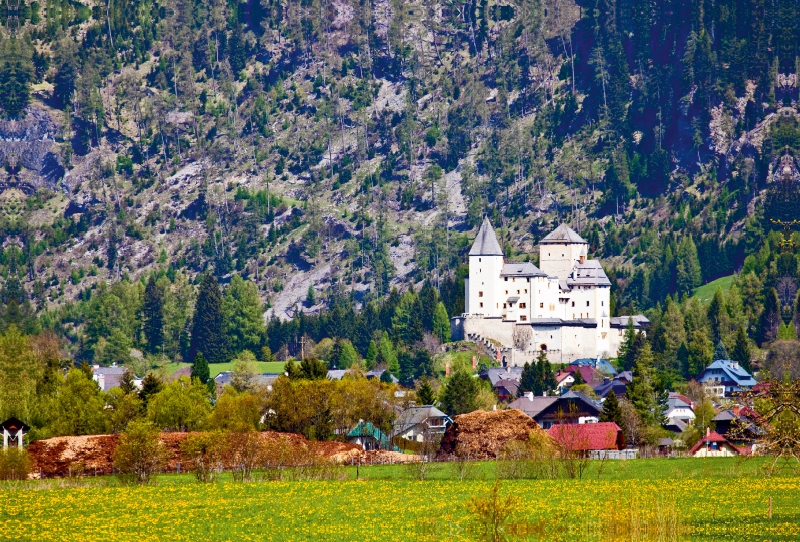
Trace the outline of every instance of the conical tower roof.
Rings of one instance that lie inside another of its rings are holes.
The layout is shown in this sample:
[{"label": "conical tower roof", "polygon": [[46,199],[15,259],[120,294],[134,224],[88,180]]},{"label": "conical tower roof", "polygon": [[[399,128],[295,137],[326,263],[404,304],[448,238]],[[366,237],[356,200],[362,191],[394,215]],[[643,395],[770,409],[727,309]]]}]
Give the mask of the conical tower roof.
[{"label": "conical tower roof", "polygon": [[485,218],[478,232],[474,243],[469,253],[470,256],[504,256],[503,252],[499,244],[494,230],[487,217]]}]

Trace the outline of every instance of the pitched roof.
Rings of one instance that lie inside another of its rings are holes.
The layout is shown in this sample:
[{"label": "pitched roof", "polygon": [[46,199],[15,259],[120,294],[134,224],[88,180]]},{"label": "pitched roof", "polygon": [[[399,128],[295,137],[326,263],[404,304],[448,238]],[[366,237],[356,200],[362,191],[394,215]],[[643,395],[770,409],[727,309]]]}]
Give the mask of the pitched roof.
[{"label": "pitched roof", "polygon": [[503,379],[496,382],[493,386],[493,388],[497,389],[502,387],[506,389],[511,395],[516,396],[518,392],[519,386],[519,382],[515,380]]},{"label": "pitched roof", "polygon": [[645,316],[641,315],[636,315],[632,316],[628,316],[610,317],[610,326],[613,328],[620,328],[618,327],[626,328],[628,325],[628,321],[631,317],[633,320],[633,324],[634,328],[640,328],[648,326],[650,322]]},{"label": "pitched roof", "polygon": [[524,277],[539,276],[544,277],[548,275],[542,271],[532,263],[528,262],[521,262],[519,263],[504,263],[501,273],[501,277],[508,276],[520,276]]},{"label": "pitched roof", "polygon": [[348,440],[349,438],[371,437],[378,441],[381,447],[385,449],[392,449],[391,441],[386,435],[371,422],[366,422],[360,421],[347,435]]},{"label": "pitched roof", "polygon": [[738,362],[731,360],[715,360],[705,369],[698,378],[698,382],[704,382],[703,378],[709,371],[716,370],[721,370],[724,375],[728,377],[728,380],[734,382],[739,387],[752,387],[756,385],[756,381]]},{"label": "pitched roof", "polygon": [[606,398],[612,390],[617,398],[626,396],[628,383],[615,378],[604,382],[593,388],[596,395],[601,398]]},{"label": "pitched roof", "polygon": [[580,235],[567,225],[562,223],[553,231],[540,241],[540,244],[564,244],[568,243],[573,244],[589,244],[585,240],[580,237]]},{"label": "pitched roof", "polygon": [[184,376],[191,378],[192,370],[192,366],[188,365],[190,366],[185,366],[180,368],[167,378],[170,381],[175,381],[179,379]]},{"label": "pitched roof", "polygon": [[559,424],[552,426],[547,433],[562,445],[571,450],[586,450],[621,449],[621,428],[615,422],[602,422],[587,424]]},{"label": "pitched roof", "polygon": [[612,376],[617,374],[616,368],[606,359],[598,357],[599,358],[578,358],[571,362],[571,365],[586,365],[594,367],[601,372]]},{"label": "pitched roof", "polygon": [[503,252],[497,240],[495,232],[487,218],[485,218],[476,236],[476,238],[469,253],[470,256],[504,256]]},{"label": "pitched roof", "polygon": [[611,284],[600,263],[596,260],[586,260],[582,263],[579,263],[573,267],[572,271],[566,280],[567,284],[570,288],[577,285],[594,286],[610,286]]},{"label": "pitched roof", "polygon": [[726,443],[733,448],[739,453],[743,455],[746,451],[734,445],[723,436],[715,431],[711,431],[701,439],[690,449],[689,453],[693,454],[703,446],[712,443]]},{"label": "pitched roof", "polygon": [[31,428],[26,424],[20,420],[14,417],[11,417],[0,424],[0,429],[6,429],[10,431],[17,431],[21,429],[25,432],[29,431]]},{"label": "pitched roof", "polygon": [[394,425],[396,433],[401,433],[414,426],[424,422],[430,418],[445,418],[451,420],[447,415],[432,405],[419,406],[411,407],[401,412],[395,420]]},{"label": "pitched roof", "polygon": [[535,396],[531,399],[527,397],[521,397],[512,402],[508,405],[510,409],[517,409],[532,418],[534,418],[544,410],[558,400],[558,397],[554,396]]}]

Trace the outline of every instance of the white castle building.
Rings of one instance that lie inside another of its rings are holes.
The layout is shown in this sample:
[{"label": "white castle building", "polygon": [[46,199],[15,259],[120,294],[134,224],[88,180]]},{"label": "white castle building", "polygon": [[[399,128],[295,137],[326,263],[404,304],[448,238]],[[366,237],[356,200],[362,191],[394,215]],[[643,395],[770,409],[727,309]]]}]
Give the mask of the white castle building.
[{"label": "white castle building", "polygon": [[[530,262],[518,263],[506,262],[490,222],[485,218],[469,254],[469,275],[465,282],[465,314],[451,319],[453,339],[488,340],[495,345],[499,343],[504,362],[509,365],[519,365],[536,357],[540,351],[545,351],[551,363],[569,363],[579,358],[616,357],[624,336],[629,317],[611,317],[610,296],[611,283],[598,261],[587,259],[587,242],[565,224],[560,225],[540,242],[539,268]],[[635,329],[642,330],[649,322],[643,315],[632,316]]]}]

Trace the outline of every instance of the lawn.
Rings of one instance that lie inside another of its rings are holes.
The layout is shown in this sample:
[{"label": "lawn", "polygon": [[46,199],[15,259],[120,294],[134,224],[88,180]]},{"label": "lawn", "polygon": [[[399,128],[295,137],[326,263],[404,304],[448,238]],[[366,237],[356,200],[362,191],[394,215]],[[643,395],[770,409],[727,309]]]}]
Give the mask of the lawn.
[{"label": "lawn", "polygon": [[[282,373],[284,369],[284,362],[255,362],[254,366],[257,373]],[[211,378],[213,378],[222,372],[227,371],[232,371],[234,367],[234,362],[227,362],[229,363],[215,364],[209,364]],[[165,366],[167,371],[170,375],[174,373],[178,370],[183,367],[191,365],[187,363],[170,363]]]},{"label": "lawn", "polygon": [[727,292],[730,288],[732,284],[734,275],[724,277],[720,278],[699,287],[694,290],[693,296],[699,299],[701,303],[707,304],[712,300],[715,292],[718,287],[722,289],[723,292]]},{"label": "lawn", "polygon": [[[353,467],[342,470],[343,480],[235,483],[226,478],[215,484],[201,485],[186,475],[162,475],[152,487],[119,487],[110,479],[90,487],[25,490],[35,482],[0,490],[0,539],[41,540],[457,540],[479,539],[475,516],[466,505],[473,498],[486,499],[494,484],[492,462],[477,466],[474,479],[459,482],[452,465],[436,465],[433,480],[412,480],[410,467],[362,467],[356,482]],[[734,459],[607,461],[599,475],[595,462],[582,480],[504,480],[499,483],[499,495],[517,500],[503,505],[513,512],[506,525],[507,540],[599,541],[604,540],[797,540],[800,536],[800,510],[796,505],[800,491],[800,476],[765,478],[755,461],[740,462]]]}]

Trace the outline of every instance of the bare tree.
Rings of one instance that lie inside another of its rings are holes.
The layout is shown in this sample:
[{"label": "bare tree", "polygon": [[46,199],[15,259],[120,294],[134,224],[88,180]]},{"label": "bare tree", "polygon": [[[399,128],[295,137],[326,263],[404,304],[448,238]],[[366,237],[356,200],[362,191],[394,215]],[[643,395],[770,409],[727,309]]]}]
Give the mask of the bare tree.
[{"label": "bare tree", "polygon": [[532,338],[532,330],[530,326],[524,325],[517,325],[514,327],[512,340],[515,348],[522,351],[527,350]]}]

